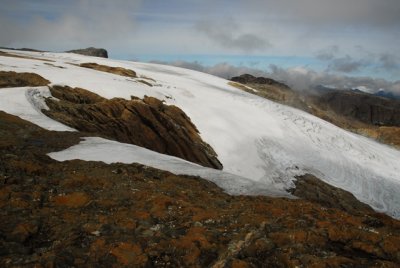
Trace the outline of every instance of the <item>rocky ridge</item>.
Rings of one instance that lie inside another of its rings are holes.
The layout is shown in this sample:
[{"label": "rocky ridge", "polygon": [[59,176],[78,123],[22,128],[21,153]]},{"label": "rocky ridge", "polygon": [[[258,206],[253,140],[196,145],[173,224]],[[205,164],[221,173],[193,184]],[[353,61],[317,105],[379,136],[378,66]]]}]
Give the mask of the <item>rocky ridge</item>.
[{"label": "rocky ridge", "polygon": [[[298,94],[285,84],[269,78],[261,77],[255,77],[249,74],[243,74],[243,75],[231,78],[231,85],[252,94],[284,104],[292,106],[303,110],[308,111],[309,109],[307,105],[300,95]],[[244,87],[240,85],[245,85]]]},{"label": "rocky ridge", "polygon": [[115,140],[140,146],[165,154],[173,155],[204,166],[218,169],[222,169],[222,165],[218,160],[217,155],[211,147],[202,140],[196,127],[182,110],[175,106],[165,104],[161,101],[152,97],[145,97],[141,99],[133,97],[129,100],[117,98],[108,100],[85,89],[54,86],[50,88],[51,94],[58,100],[50,99],[46,101],[50,110],[43,112],[48,116],[64,124],[81,131]]}]

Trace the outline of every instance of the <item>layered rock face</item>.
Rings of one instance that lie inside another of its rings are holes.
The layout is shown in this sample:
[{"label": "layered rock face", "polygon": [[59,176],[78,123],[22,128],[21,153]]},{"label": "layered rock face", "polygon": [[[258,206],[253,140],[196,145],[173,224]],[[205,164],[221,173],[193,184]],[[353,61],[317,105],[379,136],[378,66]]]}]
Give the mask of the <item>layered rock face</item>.
[{"label": "layered rock face", "polygon": [[99,162],[72,161],[58,162],[49,158],[46,153],[63,149],[79,142],[79,137],[86,134],[77,132],[56,132],[44,130],[30,123],[0,111],[1,136],[0,145],[0,267],[236,267],[400,267],[400,222],[385,215],[362,209],[345,211],[313,202],[256,196],[230,196],[210,182],[198,178],[174,175],[170,173],[135,164],[128,165],[116,164],[109,165]]},{"label": "layered rock face", "polygon": [[60,101],[48,99],[47,104],[51,110],[43,112],[48,116],[80,131],[113,139],[125,143],[129,143],[150,149],[165,154],[173,155],[204,166],[218,169],[222,169],[222,165],[218,160],[216,154],[212,148],[201,139],[197,129],[188,116],[178,107],[164,104],[156,98],[148,97],[141,99],[135,98],[128,100],[116,98],[108,100],[101,97],[84,89],[54,86],[50,89],[53,96]]},{"label": "layered rock face", "polygon": [[106,58],[108,58],[108,54],[107,50],[100,48],[88,47],[90,48],[83,49],[79,49],[67,51],[69,53],[81,54],[82,55],[99,57]]}]

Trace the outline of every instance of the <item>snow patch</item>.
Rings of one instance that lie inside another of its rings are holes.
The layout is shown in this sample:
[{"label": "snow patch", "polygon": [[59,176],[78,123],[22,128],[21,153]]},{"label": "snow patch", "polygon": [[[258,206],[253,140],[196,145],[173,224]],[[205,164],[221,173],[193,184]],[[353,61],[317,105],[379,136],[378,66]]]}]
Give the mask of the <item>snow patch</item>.
[{"label": "snow patch", "polygon": [[97,137],[87,137],[78,144],[62,151],[47,154],[52,158],[58,161],[64,161],[78,159],[89,161],[100,161],[106,163],[124,163],[126,164],[137,163],[163,170],[171,172],[178,175],[183,175],[198,176],[213,182],[230,194],[241,195],[239,194],[256,195],[260,195],[279,196],[290,197],[290,195],[284,191],[277,189],[273,184],[259,183],[253,181],[230,173],[201,166],[176,157],[162,154],[134,145],[121,143]]},{"label": "snow patch", "polygon": [[4,88],[0,89],[0,110],[19,117],[23,119],[31,122],[45,129],[57,131],[76,131],[74,129],[60,123],[48,117],[42,113],[42,109],[49,109],[45,102],[45,98],[52,97],[48,87],[22,87],[20,88]]}]

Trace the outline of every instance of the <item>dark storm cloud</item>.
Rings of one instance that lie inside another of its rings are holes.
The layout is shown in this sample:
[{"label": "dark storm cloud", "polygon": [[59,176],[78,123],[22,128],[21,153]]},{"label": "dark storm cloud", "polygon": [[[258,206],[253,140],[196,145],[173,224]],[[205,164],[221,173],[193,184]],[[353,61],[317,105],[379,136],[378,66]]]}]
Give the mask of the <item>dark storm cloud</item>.
[{"label": "dark storm cloud", "polygon": [[224,48],[231,49],[237,49],[248,52],[254,52],[252,51],[262,50],[271,46],[271,44],[266,40],[254,34],[250,33],[245,33],[241,32],[240,28],[236,21],[230,18],[222,21],[202,21],[197,23],[195,28],[201,33],[205,34],[209,39],[218,44]]}]

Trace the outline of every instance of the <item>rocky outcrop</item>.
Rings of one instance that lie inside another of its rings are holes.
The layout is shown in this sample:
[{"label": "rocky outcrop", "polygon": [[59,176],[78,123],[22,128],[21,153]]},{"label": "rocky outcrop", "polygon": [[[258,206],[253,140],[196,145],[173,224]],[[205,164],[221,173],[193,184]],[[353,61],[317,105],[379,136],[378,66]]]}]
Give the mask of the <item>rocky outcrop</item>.
[{"label": "rocky outcrop", "polygon": [[197,129],[190,119],[182,110],[175,106],[167,105],[155,98],[147,97],[143,99],[135,98],[128,100],[116,98],[108,100],[101,97],[84,89],[54,86],[50,89],[52,94],[58,101],[48,99],[47,104],[51,110],[43,112],[48,116],[80,131],[113,139],[122,142],[141,146],[165,154],[173,155],[204,166],[220,169],[223,168],[213,149],[201,139]]},{"label": "rocky outcrop", "polygon": [[241,267],[400,267],[400,222],[385,215],[367,211],[355,214],[334,208],[328,208],[313,202],[256,196],[229,196],[214,184],[200,178],[181,176],[135,164],[128,165],[116,164],[109,165],[99,162],[70,161],[58,162],[47,157],[46,153],[66,148],[79,141],[80,132],[57,132],[47,131],[16,117],[0,112],[1,139],[0,144],[0,267]]},{"label": "rocky outcrop", "polygon": [[107,50],[100,48],[88,47],[90,48],[83,49],[79,49],[67,51],[65,52],[79,54],[89,56],[100,57],[104,58],[108,58],[108,54]]},{"label": "rocky outcrop", "polygon": [[379,126],[395,126],[400,127],[400,101],[379,97],[373,95],[360,92],[341,90],[332,90],[324,94],[319,95],[316,101],[337,113],[337,114],[357,120],[367,124]]},{"label": "rocky outcrop", "polygon": [[273,79],[264,77],[256,77],[252,75],[248,74],[244,74],[239,76],[233,77],[232,76],[231,81],[237,82],[243,84],[251,84],[270,85],[277,86],[285,88],[289,88],[290,87],[281,82],[279,82]]},{"label": "rocky outcrop", "polygon": [[81,67],[93,69],[99,71],[106,72],[114,74],[128,77],[132,78],[136,78],[136,72],[132,71],[134,70],[127,69],[120,67],[112,67],[104,65],[100,65],[95,63],[83,63],[79,65]]},{"label": "rocky outcrop", "polygon": [[11,71],[10,72],[4,71],[0,71],[0,88],[19,87],[25,87],[30,86],[34,87],[39,86],[45,86],[49,84],[51,82],[34,73],[19,73]]},{"label": "rocky outcrop", "polygon": [[325,207],[330,208],[336,208],[347,212],[353,214],[360,214],[370,213],[373,211],[372,208],[356,199],[353,194],[336,187],[330,185],[324,182],[318,178],[310,174],[306,174],[298,177],[295,183],[295,188],[291,189],[289,192],[296,196],[309,201],[317,203]]},{"label": "rocky outcrop", "polygon": [[297,92],[293,90],[285,84],[269,78],[261,77],[255,77],[249,74],[245,74],[240,76],[231,78],[231,82],[229,84],[235,87],[245,91],[252,94],[284,104],[288,105],[307,111],[309,110],[308,106]]}]

